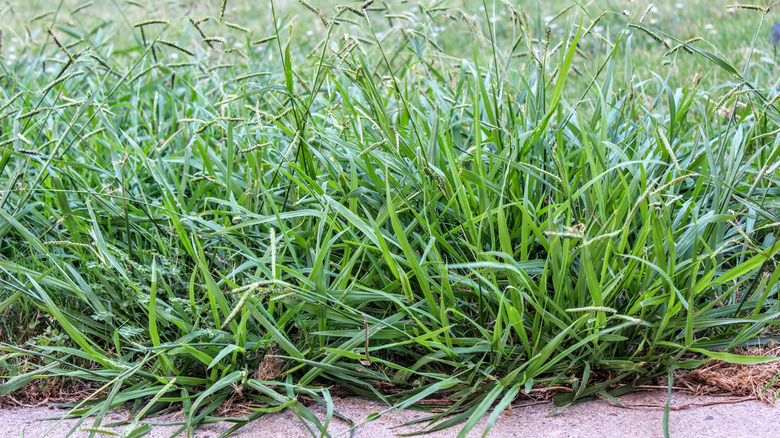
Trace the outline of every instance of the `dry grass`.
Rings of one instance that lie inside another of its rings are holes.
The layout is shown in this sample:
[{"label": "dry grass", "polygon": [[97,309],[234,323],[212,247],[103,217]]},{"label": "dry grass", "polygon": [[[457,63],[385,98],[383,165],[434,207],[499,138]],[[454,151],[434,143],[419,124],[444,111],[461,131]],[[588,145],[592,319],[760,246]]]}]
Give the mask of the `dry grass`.
[{"label": "dry grass", "polygon": [[[689,371],[676,379],[676,384],[684,387],[698,395],[714,395],[748,396],[767,402],[774,402],[780,394],[780,361],[751,365],[733,364],[714,359],[711,363],[694,370]],[[768,346],[740,349],[737,354],[756,356],[780,357],[780,346],[774,342]]]},{"label": "dry grass", "polygon": [[[93,395],[101,386],[99,382],[66,378],[51,378],[30,383],[15,391],[0,397],[0,409],[19,407],[27,408],[32,407],[38,407],[53,404],[75,403]],[[104,395],[99,393],[97,397]]]},{"label": "dry grass", "polygon": [[283,368],[285,363],[281,358],[271,352],[270,352],[264,356],[259,365],[255,375],[255,379],[265,381],[274,380],[279,375]]}]

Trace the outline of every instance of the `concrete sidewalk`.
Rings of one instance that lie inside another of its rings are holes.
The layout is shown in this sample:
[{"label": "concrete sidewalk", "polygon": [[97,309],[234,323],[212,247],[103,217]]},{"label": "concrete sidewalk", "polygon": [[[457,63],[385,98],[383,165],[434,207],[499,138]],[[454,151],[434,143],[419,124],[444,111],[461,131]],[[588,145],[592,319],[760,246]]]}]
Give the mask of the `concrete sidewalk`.
[{"label": "concrete sidewalk", "polygon": [[[554,416],[548,415],[557,408],[548,402],[521,407],[523,401],[518,401],[512,411],[503,413],[491,430],[489,437],[611,437],[622,438],[663,437],[662,424],[663,409],[658,407],[641,407],[636,405],[664,406],[666,394],[662,391],[632,393],[620,398],[621,402],[634,407],[621,408],[602,401],[591,402],[572,406]],[[780,437],[780,408],[757,401],[736,401],[742,399],[711,397],[699,397],[681,393],[674,393],[671,405],[684,408],[672,411],[670,417],[670,433],[672,437],[709,437],[738,438]],[[64,437],[75,422],[71,420],[63,422],[47,435],[54,422],[41,420],[65,412],[59,409],[42,407],[0,410],[0,437],[13,438]],[[270,414],[239,430],[233,437],[292,438],[311,436],[293,413],[287,410],[281,413]],[[390,412],[373,421],[358,427],[354,436],[372,438],[394,437],[398,434],[421,431],[421,427],[395,428],[409,421],[424,417],[426,413],[406,410]],[[337,411],[359,424],[371,414],[385,409],[382,404],[359,398],[335,399]],[[198,438],[216,438],[231,425],[227,423],[217,423],[199,428],[194,435]],[[332,435],[349,436],[347,423],[334,418],[329,429]],[[146,436],[154,438],[169,437],[177,427],[171,426],[159,426]],[[456,436],[459,428],[425,435],[432,438],[449,438]],[[127,413],[121,410],[110,413],[109,421],[118,421],[127,418]],[[486,417],[469,436],[480,437]],[[172,416],[155,421],[177,421]],[[88,433],[78,432],[71,436],[86,437]],[[324,411],[314,409],[320,417],[324,417]]]}]

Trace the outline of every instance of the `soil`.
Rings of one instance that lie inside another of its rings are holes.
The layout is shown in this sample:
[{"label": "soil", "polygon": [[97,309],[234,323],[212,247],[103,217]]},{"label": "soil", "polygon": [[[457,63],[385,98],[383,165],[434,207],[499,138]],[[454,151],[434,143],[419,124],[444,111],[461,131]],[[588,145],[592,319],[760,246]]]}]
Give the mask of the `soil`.
[{"label": "soil", "polygon": [[[618,399],[627,407],[620,407],[606,401],[596,401],[575,405],[551,415],[558,408],[550,403],[524,403],[519,399],[513,409],[502,414],[491,430],[489,437],[615,437],[622,438],[663,437],[662,419],[666,393],[662,391],[648,391],[629,394]],[[669,428],[671,437],[746,437],[755,438],[780,436],[780,408],[768,403],[735,397],[696,396],[677,391],[672,397]],[[69,420],[58,423],[47,419],[67,412],[54,406],[46,407],[2,409],[0,413],[0,436],[32,438],[43,437],[65,437],[76,421]],[[280,413],[269,414],[241,429],[230,437],[287,437],[294,438],[311,436],[301,422],[289,409]],[[427,416],[424,412],[405,410],[389,412],[356,428],[354,437],[380,438],[392,437],[398,434],[423,431],[420,425],[400,427],[404,423]],[[364,421],[370,414],[383,411],[385,407],[379,403],[356,397],[335,399],[337,411],[358,423]],[[195,438],[216,438],[230,427],[230,423],[223,422],[202,426],[196,430]],[[335,436],[350,437],[347,422],[333,418],[328,432]],[[147,437],[156,438],[170,437],[177,426],[155,426]],[[116,410],[107,417],[107,421],[127,420],[128,411]],[[457,433],[457,428],[425,435],[432,438],[454,437]],[[483,419],[469,436],[479,437],[486,419]],[[178,421],[173,415],[153,420],[160,423]],[[73,437],[86,437],[89,433],[77,431]],[[319,410],[317,415],[324,419],[324,410]],[[90,420],[83,425],[93,425]]]}]

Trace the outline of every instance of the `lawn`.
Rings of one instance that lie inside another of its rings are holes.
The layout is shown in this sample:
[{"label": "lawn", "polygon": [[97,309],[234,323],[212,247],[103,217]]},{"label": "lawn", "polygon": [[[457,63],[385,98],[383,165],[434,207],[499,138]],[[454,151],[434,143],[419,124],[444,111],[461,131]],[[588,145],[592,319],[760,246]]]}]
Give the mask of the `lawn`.
[{"label": "lawn", "polygon": [[[673,385],[676,372],[716,360],[756,364],[775,359],[741,354],[743,347],[768,344],[777,338],[780,240],[780,149],[776,54],[767,36],[776,10],[753,6],[728,8],[708,2],[546,1],[544,8],[503,1],[358,2],[140,1],[83,2],[35,0],[4,5],[0,57],[0,304],[1,394],[47,398],[87,384],[91,395],[72,397],[72,415],[84,415],[81,427],[99,434],[106,411],[129,402],[134,416],[124,426],[127,437],[148,432],[146,421],[173,404],[186,415],[181,432],[214,420],[228,406],[248,407],[233,429],[270,412],[291,408],[319,436],[334,415],[332,394],[344,390],[400,407],[429,410],[430,430],[453,427],[464,437],[486,413],[489,426],[517,398],[543,388],[559,388],[555,401],[563,406],[597,397],[614,397],[646,383]],[[309,408],[313,402],[327,407],[327,421],[318,421]]]}]

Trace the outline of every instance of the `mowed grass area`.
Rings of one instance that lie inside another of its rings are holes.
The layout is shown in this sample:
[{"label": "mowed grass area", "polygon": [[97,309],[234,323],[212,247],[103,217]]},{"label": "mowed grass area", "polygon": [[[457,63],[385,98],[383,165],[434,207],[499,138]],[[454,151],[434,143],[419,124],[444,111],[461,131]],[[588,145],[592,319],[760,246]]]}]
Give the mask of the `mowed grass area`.
[{"label": "mowed grass area", "polygon": [[[773,10],[762,20],[762,14],[750,10],[730,7],[738,3],[728,0],[647,1],[593,0],[577,4],[567,0],[552,0],[534,4],[516,3],[515,8],[524,11],[532,22],[530,30],[537,31],[536,23],[550,24],[556,41],[560,40],[568,25],[577,23],[581,14],[588,21],[608,12],[598,23],[598,32],[613,37],[624,28],[626,21],[622,16],[626,12],[635,19],[644,17],[643,21],[681,40],[703,38],[702,44],[737,65],[745,65],[750,55],[765,69],[774,66],[774,52],[767,36],[772,22],[780,19],[780,14]],[[160,16],[175,23],[166,33],[170,38],[187,40],[186,15],[198,19],[220,13],[221,1],[159,1],[117,2],[121,7],[110,5],[83,7],[90,2],[71,0],[53,2],[46,0],[31,0],[18,4],[12,3],[2,11],[8,26],[7,32],[24,40],[32,34],[34,40],[40,43],[46,38],[45,29],[52,21],[77,27],[84,31],[100,28],[111,33],[112,44],[127,48],[131,33],[125,32],[127,25]],[[406,16],[394,20],[378,15],[372,22],[373,29],[381,29],[397,23],[424,33],[451,55],[464,56],[463,48],[470,50],[470,36],[458,22],[466,15],[485,22],[485,10],[492,18],[499,37],[506,37],[499,46],[500,52],[509,53],[515,35],[508,7],[512,2],[492,1],[487,2],[455,0],[428,3],[405,0],[384,3],[386,15]],[[639,75],[648,76],[651,70],[661,74],[679,86],[686,84],[694,72],[719,76],[720,82],[728,81],[728,75],[722,75],[700,58],[685,56],[671,58],[662,56],[670,49],[643,37],[635,37],[634,68]],[[309,14],[307,8],[295,0],[275,1],[278,18],[294,23],[296,44],[312,47],[321,40],[325,30],[321,22]],[[227,3],[224,16],[250,31],[252,37],[263,37],[272,25],[270,3],[236,0]],[[339,2],[331,0],[314,0],[308,3],[330,16],[341,4],[360,6],[361,2]],[[211,29],[222,35],[230,44],[246,42],[243,32],[229,29]],[[348,22],[333,31],[340,36],[346,33],[360,35],[366,30],[360,23]],[[751,51],[751,43],[758,30],[757,46]],[[68,13],[75,10],[79,12],[74,16]]]},{"label": "mowed grass area", "polygon": [[[227,406],[248,406],[252,414],[231,418],[237,428],[262,415],[290,407],[319,436],[334,416],[332,393],[343,389],[396,406],[430,410],[431,430],[455,426],[463,436],[487,413],[489,427],[514,399],[547,387],[564,388],[555,399],[563,405],[599,396],[608,398],[666,377],[673,386],[673,372],[714,359],[755,364],[772,358],[739,356],[737,348],[774,341],[778,325],[780,116],[774,55],[766,37],[773,12],[719,8],[705,2],[646,4],[596,1],[585,6],[558,1],[539,11],[499,2],[401,2],[333,3],[167,2],[31,2],[2,9],[12,26],[4,29],[0,77],[0,295],[3,381],[0,394],[19,394],[19,388],[62,388],[78,380],[93,382],[95,393],[74,406],[72,415],[85,415],[81,427],[100,433],[105,411],[130,401],[134,417],[126,423],[126,436],[142,436],[150,419],[173,403],[187,415],[181,431],[215,420]],[[308,408],[313,401],[327,407],[327,420],[320,423]]]}]

